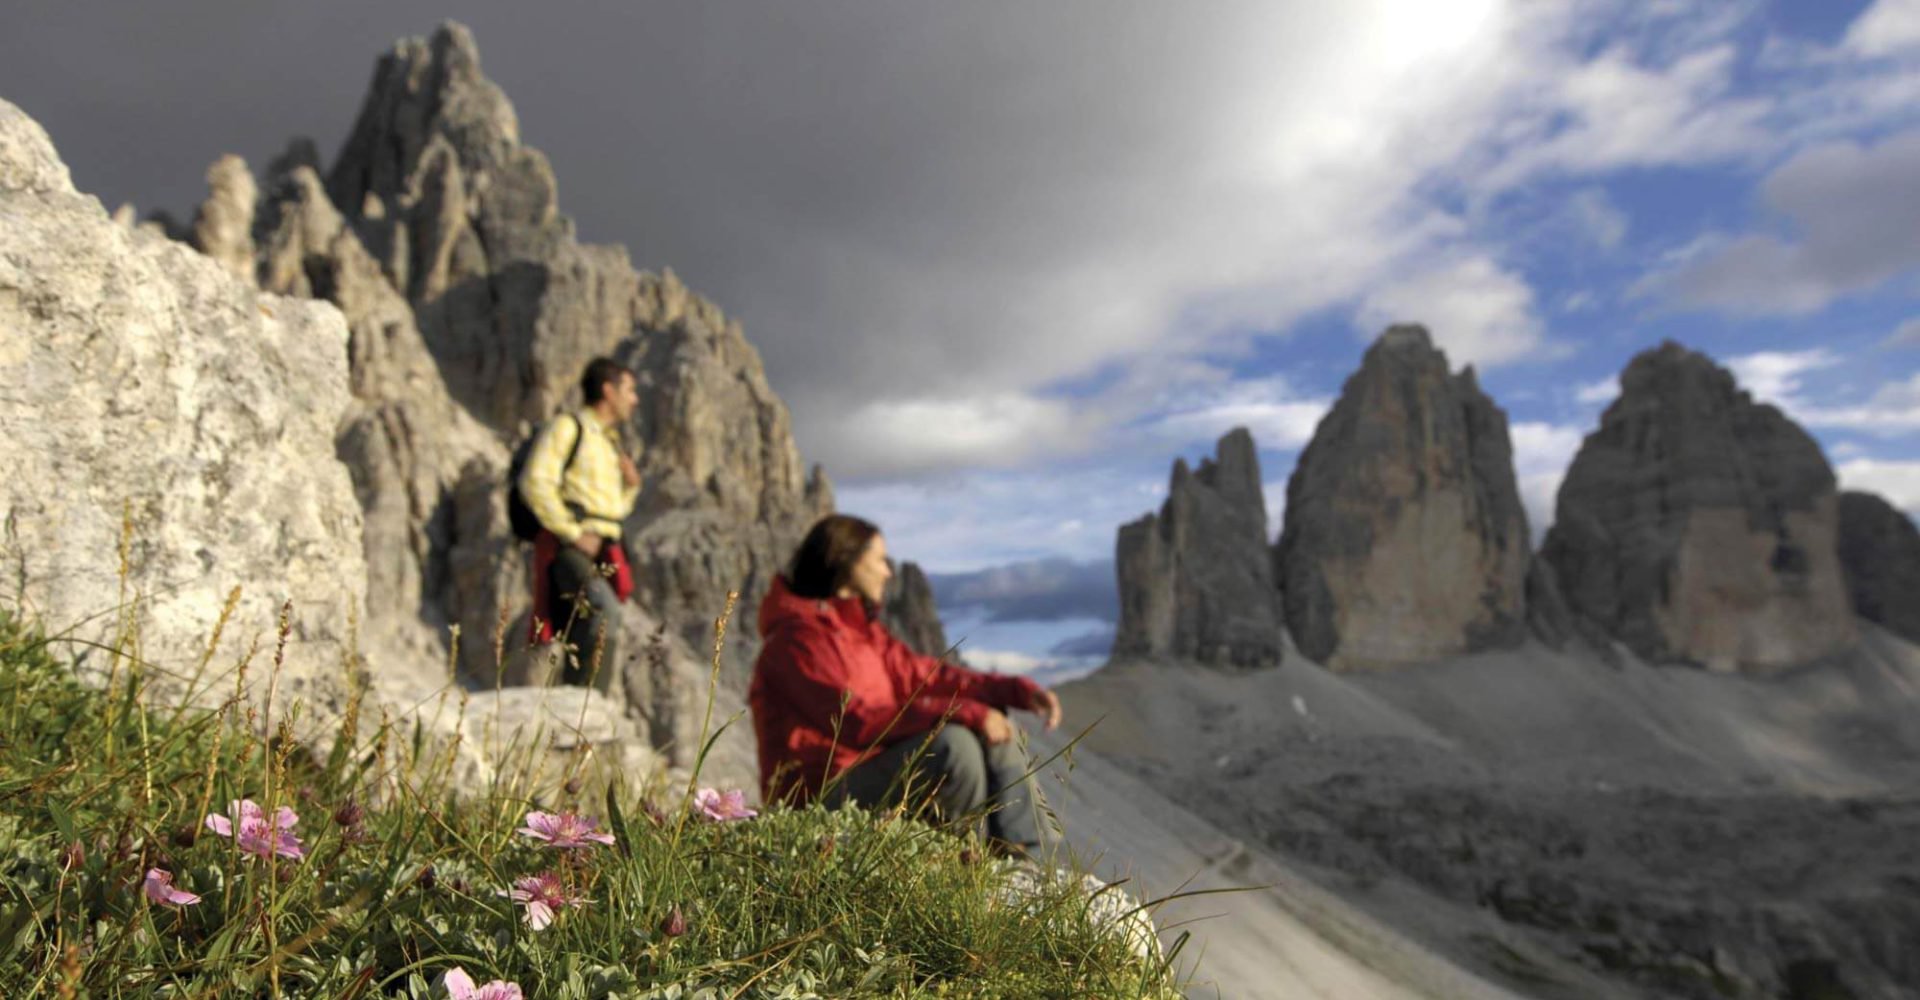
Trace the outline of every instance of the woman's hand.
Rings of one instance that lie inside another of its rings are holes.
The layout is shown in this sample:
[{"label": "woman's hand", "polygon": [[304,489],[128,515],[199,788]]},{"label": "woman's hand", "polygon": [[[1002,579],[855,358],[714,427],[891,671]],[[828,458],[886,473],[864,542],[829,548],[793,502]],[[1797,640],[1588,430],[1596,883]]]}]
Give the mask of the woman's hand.
[{"label": "woman's hand", "polygon": [[1045,730],[1052,731],[1057,727],[1062,717],[1062,707],[1057,695],[1049,689],[1041,688],[1035,695],[1027,710],[1045,717]]},{"label": "woman's hand", "polygon": [[1006,716],[997,709],[990,709],[982,722],[979,734],[982,742],[988,746],[996,746],[1013,739],[1013,728]]}]

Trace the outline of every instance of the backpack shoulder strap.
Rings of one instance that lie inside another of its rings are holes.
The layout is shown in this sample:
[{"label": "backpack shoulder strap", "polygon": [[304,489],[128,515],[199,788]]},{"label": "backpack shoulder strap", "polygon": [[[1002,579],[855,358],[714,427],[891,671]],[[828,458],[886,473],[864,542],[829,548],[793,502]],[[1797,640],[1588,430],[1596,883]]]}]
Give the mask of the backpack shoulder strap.
[{"label": "backpack shoulder strap", "polygon": [[584,427],[577,415],[569,414],[576,426],[576,438],[562,467],[561,475],[564,479],[565,473],[569,470],[577,455],[584,435]]}]

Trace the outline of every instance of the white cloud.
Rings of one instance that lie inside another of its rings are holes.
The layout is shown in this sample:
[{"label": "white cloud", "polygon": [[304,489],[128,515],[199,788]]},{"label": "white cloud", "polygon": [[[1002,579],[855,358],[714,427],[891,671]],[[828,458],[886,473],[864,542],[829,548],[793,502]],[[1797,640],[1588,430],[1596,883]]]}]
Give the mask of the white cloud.
[{"label": "white cloud", "polygon": [[1920,315],[1900,323],[1884,342],[1884,346],[1895,347],[1920,347]]},{"label": "white cloud", "polygon": [[1510,426],[1517,483],[1523,504],[1527,510],[1529,525],[1535,540],[1541,538],[1552,522],[1556,506],[1558,489],[1573,458],[1584,439],[1584,433],[1577,427],[1522,420]]},{"label": "white cloud", "polygon": [[1840,359],[1827,349],[1818,348],[1797,352],[1763,352],[1731,358],[1727,363],[1737,382],[1757,400],[1782,405],[1792,403],[1802,384],[1802,376],[1810,372],[1834,366]]},{"label": "white cloud", "polygon": [[1008,650],[963,649],[959,652],[966,662],[977,668],[1006,674],[1021,675],[1028,674],[1052,662],[1051,658],[1044,659],[1031,654]]},{"label": "white cloud", "polygon": [[1748,157],[1774,143],[1763,123],[1770,108],[1764,99],[1732,96],[1737,50],[1729,43],[1717,41],[1682,53],[1665,64],[1648,63],[1642,53],[1627,45],[1614,45],[1585,60],[1570,58],[1564,51],[1547,47],[1526,89],[1512,94],[1513,112],[1501,129],[1506,143],[1475,182],[1479,190],[1501,191],[1542,175],[1561,174],[1580,176],[1633,167],[1695,165]]},{"label": "white cloud", "polygon": [[1867,147],[1843,140],[1801,152],[1772,173],[1763,184],[1764,201],[1790,228],[1790,235],[1765,232],[1700,240],[1693,258],[1654,282],[1666,285],[1684,301],[1746,313],[1767,312],[1806,313],[1843,295],[1865,290],[1920,265],[1920,131],[1910,131]]},{"label": "white cloud", "polygon": [[1801,403],[1790,406],[1790,412],[1803,423],[1815,427],[1849,429],[1890,437],[1909,434],[1920,430],[1920,373],[1907,379],[1884,384],[1862,403],[1838,406],[1818,406]]},{"label": "white cloud", "polygon": [[1850,25],[1843,43],[1846,48],[1867,56],[1883,56],[1920,47],[1920,0],[1878,0]]},{"label": "white cloud", "polygon": [[1576,193],[1568,202],[1567,209],[1579,230],[1597,247],[1608,250],[1615,249],[1624,241],[1629,229],[1629,218],[1600,188],[1586,188]]},{"label": "white cloud", "polygon": [[1280,529],[1284,524],[1284,516],[1287,504],[1287,493],[1288,479],[1263,481],[1262,488],[1264,502],[1268,518],[1268,531],[1271,539],[1277,539]]},{"label": "white cloud", "polygon": [[1011,563],[1057,556],[1082,561],[1112,559],[1118,525],[1157,509],[1164,498],[1167,471],[1173,455],[1147,469],[1079,465],[1017,470],[960,470],[947,476],[922,480],[836,486],[837,509],[874,520],[888,537],[890,549],[899,559],[917,561],[930,572],[951,573],[968,572]]},{"label": "white cloud", "polygon": [[1840,463],[1836,471],[1842,488],[1872,492],[1880,495],[1911,515],[1920,515],[1920,461],[1881,460],[1861,458]]},{"label": "white cloud", "polygon": [[1619,396],[1620,392],[1619,378],[1617,374],[1599,381],[1580,385],[1575,388],[1575,401],[1583,405],[1594,405],[1609,404]]},{"label": "white cloud", "polygon": [[834,431],[834,451],[845,456],[836,472],[853,477],[876,474],[915,474],[967,468],[1012,466],[1074,449],[1086,436],[1085,419],[1066,402],[1013,394],[1000,394],[964,399],[931,398],[875,400],[849,414]]},{"label": "white cloud", "polygon": [[1836,405],[1816,399],[1805,389],[1804,378],[1808,373],[1836,367],[1844,360],[1825,348],[1794,352],[1762,352],[1733,358],[1726,363],[1738,382],[1756,399],[1776,405],[1795,420],[1808,427],[1862,431],[1882,436],[1897,436],[1920,430],[1920,374],[1882,384],[1863,400]]},{"label": "white cloud", "polygon": [[1169,414],[1155,421],[1146,431],[1151,438],[1175,446],[1191,446],[1198,443],[1210,444],[1235,427],[1247,427],[1259,448],[1279,450],[1298,449],[1306,444],[1331,405],[1330,399],[1312,399],[1260,398],[1253,392],[1237,398],[1228,398],[1194,410]]},{"label": "white cloud", "polygon": [[1376,289],[1363,298],[1355,318],[1363,336],[1372,340],[1384,327],[1398,322],[1421,323],[1427,327],[1436,345],[1447,353],[1450,364],[1487,367],[1520,359],[1542,346],[1542,326],[1535,309],[1533,291],[1523,279],[1484,256],[1467,256]]}]

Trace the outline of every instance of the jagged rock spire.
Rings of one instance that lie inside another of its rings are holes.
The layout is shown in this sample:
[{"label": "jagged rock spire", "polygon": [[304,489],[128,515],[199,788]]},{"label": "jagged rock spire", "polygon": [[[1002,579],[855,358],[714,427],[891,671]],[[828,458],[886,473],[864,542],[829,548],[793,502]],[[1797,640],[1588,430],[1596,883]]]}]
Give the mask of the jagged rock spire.
[{"label": "jagged rock spire", "polygon": [[1289,483],[1284,529],[1274,554],[1289,628],[1302,653],[1337,669],[1391,666],[1517,643],[1524,639],[1529,540],[1525,511],[1517,495],[1506,416],[1479,388],[1471,366],[1455,376],[1422,326],[1395,326],[1377,340],[1302,454]]},{"label": "jagged rock spire", "polygon": [[1183,458],[1174,463],[1168,496],[1157,516],[1150,514],[1119,529],[1115,561],[1122,607],[1113,652],[1114,658],[1171,658],[1216,666],[1246,668],[1276,666],[1282,659],[1281,614],[1267,550],[1267,521],[1257,454],[1252,436],[1245,428],[1236,428],[1219,440],[1215,457],[1191,472]]}]

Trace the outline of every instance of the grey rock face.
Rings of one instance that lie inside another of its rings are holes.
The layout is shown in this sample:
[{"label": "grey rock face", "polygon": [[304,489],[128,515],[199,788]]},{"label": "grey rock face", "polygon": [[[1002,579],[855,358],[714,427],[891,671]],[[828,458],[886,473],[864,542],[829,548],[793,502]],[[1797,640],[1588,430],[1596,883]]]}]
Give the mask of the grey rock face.
[{"label": "grey rock face", "polygon": [[631,334],[637,277],[621,249],[583,247],[574,240],[572,222],[559,214],[556,182],[544,155],[519,143],[517,117],[502,91],[482,75],[478,50],[467,28],[449,23],[427,40],[409,38],[381,59],[356,122],[327,179],[328,192],[407,301],[455,396],[488,426],[508,429],[549,416],[569,398],[584,363]]},{"label": "grey rock face", "polygon": [[1850,491],[1841,494],[1838,503],[1838,552],[1853,609],[1860,616],[1911,640],[1920,643],[1920,531],[1909,517],[1882,498],[1870,493]]},{"label": "grey rock face", "polygon": [[1175,461],[1167,498],[1158,515],[1148,515],[1121,528],[1116,543],[1116,566],[1121,606],[1113,656],[1172,658],[1223,667],[1251,668],[1277,666],[1282,658],[1282,615],[1267,546],[1267,521],[1255,443],[1245,428],[1238,428],[1219,439],[1215,460],[1203,460],[1198,472],[1190,472],[1184,460]]},{"label": "grey rock face", "polygon": [[[527,598],[523,555],[507,536],[502,501],[506,447],[553,413],[579,403],[578,374],[592,356],[611,355],[636,369],[643,406],[625,432],[646,481],[643,498],[627,528],[637,587],[620,669],[628,702],[664,732],[682,728],[681,702],[703,693],[714,624],[731,591],[740,594],[721,659],[729,680],[744,677],[758,645],[753,630],[757,601],[812,520],[832,509],[831,485],[801,464],[788,416],[738,323],[667,274],[637,272],[622,248],[580,245],[558,208],[555,182],[542,154],[520,145],[513,107],[480,70],[478,51],[467,29],[449,23],[428,40],[405,40],[381,61],[351,135],[321,186],[312,144],[297,141],[275,163],[270,196],[259,223],[261,277],[269,286],[337,301],[353,326],[354,415],[342,429],[341,450],[367,507],[375,593],[397,595],[389,631],[414,635],[461,625],[463,665],[482,677],[498,662],[490,641],[504,615],[510,646],[521,635]],[[640,656],[658,621],[666,623],[667,664],[652,670]]]},{"label": "grey rock face", "polygon": [[[297,698],[308,704],[308,723],[323,726],[352,671],[347,623],[365,598],[360,513],[346,469],[331,460],[336,424],[349,405],[345,322],[332,306],[265,294],[234,280],[222,265],[187,248],[112,222],[97,200],[76,193],[44,132],[16,107],[0,100],[0,302],[0,492],[6,589],[53,631],[74,627],[78,638],[112,644],[118,633],[117,603],[133,602],[140,651],[158,695],[174,696],[198,667],[233,587],[239,599],[205,675],[212,679],[232,670],[253,642],[262,644],[253,676],[267,673],[282,603],[293,602],[278,704]],[[82,670],[99,679],[109,668],[106,654],[88,652]]]},{"label": "grey rock face", "polygon": [[1303,654],[1336,669],[1386,667],[1515,644],[1525,639],[1529,534],[1515,482],[1505,415],[1479,388],[1471,366],[1455,376],[1423,327],[1391,327],[1374,344],[1305,449],[1290,480],[1284,528],[1274,554],[1289,627]]},{"label": "grey rock face", "polygon": [[925,655],[939,657],[946,653],[949,648],[944,628],[940,619],[931,585],[922,569],[915,562],[903,562],[894,578],[881,613],[881,621],[894,635],[916,651]]},{"label": "grey rock face", "polygon": [[760,359],[737,321],[728,319],[716,305],[689,291],[669,269],[661,277],[643,273],[636,276],[633,334],[612,355],[636,371],[641,402],[630,429],[639,445],[643,492],[628,528],[636,561],[637,601],[663,618],[696,650],[710,646],[713,622],[731,591],[740,594],[723,657],[727,676],[743,685],[757,648],[757,603],[811,525],[834,508],[831,486],[823,472],[802,465],[786,408],[768,385]]},{"label": "grey rock face", "polygon": [[1851,647],[1858,639],[1837,554],[1838,506],[1832,473],[1817,444],[1774,407],[1756,403],[1712,360],[1670,342],[1635,357],[1621,377],[1622,392],[1577,454],[1558,496],[1556,519],[1541,554],[1553,566],[1571,609],[1649,661],[1691,663],[1719,670],[1765,672],[1820,659]]},{"label": "grey rock face", "polygon": [[[503,504],[489,502],[508,459],[499,440],[453,402],[402,298],[386,282],[378,266],[330,202],[314,169],[300,165],[273,180],[261,237],[259,277],[269,291],[332,301],[347,317],[349,382],[353,399],[339,426],[335,451],[351,473],[364,516],[367,601],[361,635],[374,668],[404,674],[446,661],[449,625],[461,625],[463,668],[473,677],[490,678],[495,655],[491,641],[502,606],[512,619],[527,606],[526,588],[510,556]],[[463,478],[482,486],[462,492]]]}]

